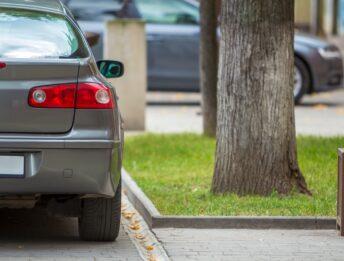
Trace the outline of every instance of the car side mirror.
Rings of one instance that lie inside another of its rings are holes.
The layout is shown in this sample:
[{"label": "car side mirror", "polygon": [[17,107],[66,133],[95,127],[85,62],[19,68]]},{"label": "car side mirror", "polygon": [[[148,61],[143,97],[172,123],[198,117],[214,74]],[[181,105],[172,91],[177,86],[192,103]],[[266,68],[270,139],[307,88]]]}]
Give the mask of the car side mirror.
[{"label": "car side mirror", "polygon": [[100,72],[105,78],[118,78],[124,75],[124,64],[118,61],[104,60],[102,60],[97,62],[97,65]]}]

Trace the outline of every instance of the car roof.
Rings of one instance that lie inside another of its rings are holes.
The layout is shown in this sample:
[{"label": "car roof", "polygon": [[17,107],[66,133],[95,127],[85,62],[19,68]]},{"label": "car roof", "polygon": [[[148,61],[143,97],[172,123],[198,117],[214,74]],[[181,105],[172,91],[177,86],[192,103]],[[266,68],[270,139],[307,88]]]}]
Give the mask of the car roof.
[{"label": "car roof", "polygon": [[29,9],[27,10],[43,11],[57,13],[62,14],[66,14],[66,11],[60,0],[0,0],[0,7],[12,8]]}]

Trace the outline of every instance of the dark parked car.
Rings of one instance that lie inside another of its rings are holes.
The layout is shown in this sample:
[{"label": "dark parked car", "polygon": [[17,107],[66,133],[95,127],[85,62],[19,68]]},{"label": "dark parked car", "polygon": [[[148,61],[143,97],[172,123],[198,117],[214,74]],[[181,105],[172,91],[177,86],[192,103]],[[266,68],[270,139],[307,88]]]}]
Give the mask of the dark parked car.
[{"label": "dark parked car", "polygon": [[121,170],[123,135],[115,90],[104,78],[120,77],[123,72],[123,66],[120,62],[110,61],[98,61],[98,67],[86,40],[76,22],[62,3],[57,0],[0,0],[0,208],[25,208],[44,207],[52,214],[79,217],[79,232],[82,239],[86,240],[109,241],[115,240],[119,232],[121,211]]},{"label": "dark parked car", "polygon": [[[199,35],[200,31],[199,24],[199,5],[197,1],[191,0],[132,0],[141,16],[147,23],[148,59],[148,84],[150,90],[199,91]],[[342,86],[343,72],[343,66],[341,54],[337,47],[317,38],[297,33],[295,39],[295,81],[294,94],[296,102],[299,102],[304,94],[331,90]],[[65,0],[71,9],[83,30],[96,32],[102,35],[105,29],[104,22],[116,18],[122,7],[123,0]],[[99,60],[103,56],[102,40],[92,49]]]}]

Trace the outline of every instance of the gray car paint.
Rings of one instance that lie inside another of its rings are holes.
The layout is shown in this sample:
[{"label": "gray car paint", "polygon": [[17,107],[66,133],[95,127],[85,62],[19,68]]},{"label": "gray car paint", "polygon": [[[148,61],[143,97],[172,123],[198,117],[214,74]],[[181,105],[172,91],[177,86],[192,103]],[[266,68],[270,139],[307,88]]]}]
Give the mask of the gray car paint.
[{"label": "gray car paint", "polygon": [[68,61],[64,60],[57,63],[53,60],[49,61],[30,61],[1,59],[6,63],[7,67],[0,71],[0,132],[17,133],[64,133],[71,129],[73,123],[74,113],[74,109],[39,109],[28,106],[28,95],[31,88],[39,86],[49,85],[62,83],[77,82],[78,78],[79,60],[72,60]]},{"label": "gray car paint", "polygon": [[149,69],[148,80],[150,89],[157,89],[161,88],[170,89],[174,89],[180,86],[184,89],[192,89],[199,85],[199,38],[200,30],[198,25],[170,25],[148,24],[146,29],[147,31],[148,53],[148,63]]},{"label": "gray car paint", "polygon": [[[116,104],[115,110],[70,110],[40,109],[33,111],[27,103],[28,89],[32,86],[36,86],[68,81],[91,82],[98,82],[108,86],[111,90],[114,100],[117,101],[115,90],[100,74],[85,38],[82,35],[82,40],[89,53],[89,57],[81,59],[69,60],[52,60],[20,62],[15,60],[5,61],[9,66],[0,71],[0,91],[5,91],[0,95],[1,103],[0,120],[9,120],[9,124],[0,122],[0,155],[25,155],[25,177],[21,179],[0,178],[0,195],[27,195],[62,194],[77,195],[81,197],[113,197],[120,181],[123,135],[119,110]],[[0,0],[0,7],[4,7],[37,10],[61,14],[71,21],[78,33],[82,34],[76,23],[73,19],[58,1],[50,0],[34,0],[30,1],[18,0],[12,1]],[[10,82],[16,92],[8,94],[5,88]],[[18,68],[18,74],[13,72]],[[19,85],[15,83],[23,82]]]}]

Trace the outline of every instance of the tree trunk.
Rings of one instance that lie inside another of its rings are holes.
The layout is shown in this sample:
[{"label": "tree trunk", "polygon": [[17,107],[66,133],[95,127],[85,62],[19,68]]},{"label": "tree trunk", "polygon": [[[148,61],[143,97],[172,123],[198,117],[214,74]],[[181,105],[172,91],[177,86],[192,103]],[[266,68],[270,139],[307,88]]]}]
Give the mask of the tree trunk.
[{"label": "tree trunk", "polygon": [[222,2],[221,34],[218,94],[217,142],[215,170],[212,189],[213,193],[235,193],[241,195],[253,194],[268,195],[274,191],[283,194],[288,194],[294,187],[305,193],[310,193],[298,165],[297,158],[293,95],[294,65],[293,37],[294,31],[294,0],[232,0]]},{"label": "tree trunk", "polygon": [[200,80],[202,95],[203,125],[203,130],[205,135],[215,137],[216,131],[217,91],[217,80],[218,58],[217,26],[217,13],[216,4],[217,0],[200,0],[201,26],[200,55]]}]

